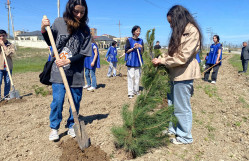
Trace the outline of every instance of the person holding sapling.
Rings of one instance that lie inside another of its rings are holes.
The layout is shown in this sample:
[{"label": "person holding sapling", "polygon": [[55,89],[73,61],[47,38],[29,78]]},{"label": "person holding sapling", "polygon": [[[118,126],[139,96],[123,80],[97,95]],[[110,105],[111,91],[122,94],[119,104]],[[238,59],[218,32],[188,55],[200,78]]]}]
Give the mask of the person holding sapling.
[{"label": "person holding sapling", "polygon": [[[128,98],[133,98],[135,94],[136,95],[140,95],[139,90],[139,85],[141,73],[141,68],[143,61],[142,54],[144,50],[144,46],[143,41],[141,38],[139,38],[141,32],[141,28],[138,26],[134,26],[131,31],[131,32],[133,36],[128,38],[126,42],[125,49],[125,57],[126,65],[128,69],[127,75],[128,89]],[[139,58],[140,55],[140,60]]]},{"label": "person holding sapling", "polygon": [[176,137],[170,140],[174,144],[189,144],[193,142],[193,139],[191,131],[192,127],[192,111],[190,101],[190,99],[193,93],[193,85],[194,79],[201,78],[201,74],[199,65],[196,59],[196,54],[200,51],[202,43],[202,35],[199,28],[198,24],[188,10],[182,6],[179,5],[175,5],[168,11],[167,15],[167,19],[169,23],[172,30],[171,37],[170,37],[168,53],[164,54],[158,58],[153,59],[152,62],[156,67],[161,64],[166,66],[169,70],[169,73],[171,81],[171,91],[168,95],[168,105],[174,105],[174,114],[178,121],[176,125],[170,124],[168,130],[162,132],[169,135],[174,134]]},{"label": "person holding sapling", "polygon": [[[87,24],[88,20],[88,8],[85,0],[69,0],[66,5],[66,10],[62,17],[57,18],[54,22],[51,29],[53,34],[60,59],[54,62],[51,71],[51,75],[50,82],[52,82],[53,98],[51,105],[50,120],[50,124],[51,132],[49,136],[49,140],[53,141],[59,139],[58,130],[60,126],[60,122],[62,121],[62,113],[65,95],[66,91],[58,67],[63,67],[66,75],[73,99],[77,113],[79,112],[81,97],[82,99],[82,91],[84,84],[84,60],[86,56],[92,56],[91,43],[91,39],[90,30]],[[46,26],[50,26],[50,20],[43,17],[41,27],[41,31],[46,42],[50,47],[51,45],[47,32],[45,29]],[[67,121],[66,127],[68,127],[68,134],[72,137],[76,136],[73,128],[74,120],[71,108],[69,109],[70,115]]]}]

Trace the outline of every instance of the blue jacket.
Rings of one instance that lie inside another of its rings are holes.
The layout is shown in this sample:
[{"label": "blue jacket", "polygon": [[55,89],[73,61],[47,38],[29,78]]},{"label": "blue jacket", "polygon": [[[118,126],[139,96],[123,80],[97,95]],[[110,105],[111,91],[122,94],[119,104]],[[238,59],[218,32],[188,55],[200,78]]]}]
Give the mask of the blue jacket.
[{"label": "blue jacket", "polygon": [[[131,67],[139,67],[141,66],[140,63],[138,55],[137,49],[136,49],[131,52],[127,54],[126,52],[125,56],[126,66]],[[138,41],[137,41],[130,37],[129,39],[128,37],[128,39],[130,43],[130,47],[133,48],[135,43],[138,43],[142,45],[143,44],[143,40],[139,38]],[[140,55],[142,64],[143,64],[143,60],[141,52],[141,48],[138,48]]]},{"label": "blue jacket", "polygon": [[108,50],[106,56],[104,57],[106,57],[108,62],[117,62],[118,61],[117,58],[117,51],[116,47],[111,46]]},{"label": "blue jacket", "polygon": [[91,70],[95,68],[100,68],[100,58],[98,48],[97,49],[97,54],[98,54],[97,58],[93,67],[92,68],[91,63],[94,59],[95,54],[93,48],[95,45],[97,48],[97,45],[93,43],[92,44],[92,53],[91,57],[85,57],[84,62],[84,67],[88,69],[92,69]]},{"label": "blue jacket", "polygon": [[218,54],[218,50],[221,49],[221,54],[219,60],[223,59],[222,58],[222,44],[218,43],[219,44],[212,44],[210,47],[210,51],[207,59],[206,64],[216,64],[216,62]]},{"label": "blue jacket", "polygon": [[196,60],[197,58],[198,63],[202,63],[201,62],[199,54],[199,51],[196,55]]}]

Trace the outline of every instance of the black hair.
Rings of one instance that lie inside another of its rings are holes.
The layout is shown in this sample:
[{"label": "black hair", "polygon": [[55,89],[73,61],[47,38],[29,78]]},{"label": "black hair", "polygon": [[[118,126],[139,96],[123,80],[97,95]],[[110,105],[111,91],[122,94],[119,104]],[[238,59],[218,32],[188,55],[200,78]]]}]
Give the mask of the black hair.
[{"label": "black hair", "polygon": [[6,31],[1,29],[0,30],[0,34],[6,34],[7,35]]},{"label": "black hair", "polygon": [[141,31],[141,27],[137,25],[136,25],[132,28],[131,32],[133,36],[134,34],[134,32],[139,28]]},{"label": "black hair", "polygon": [[214,35],[213,37],[216,37],[218,42],[219,42],[220,39],[218,35]]},{"label": "black hair", "polygon": [[159,43],[159,41],[156,41],[156,43]]},{"label": "black hair", "polygon": [[96,42],[93,36],[91,36],[91,42],[95,44],[96,44]]},{"label": "black hair", "polygon": [[200,46],[200,50],[202,46],[202,35],[199,26],[193,17],[189,12],[187,9],[180,5],[175,5],[168,11],[167,16],[168,18],[168,15],[171,19],[170,26],[172,27],[172,31],[171,36],[169,43],[169,47],[168,52],[170,56],[173,56],[174,53],[178,52],[179,48],[181,44],[181,38],[183,34],[188,23],[190,23],[196,27],[199,33]]},{"label": "black hair", "polygon": [[118,43],[115,41],[114,41],[112,42],[112,46],[114,46]]},{"label": "black hair", "polygon": [[[79,28],[82,28],[86,26],[89,21],[88,16],[88,8],[85,0],[68,0],[67,4],[66,5],[66,9],[64,13],[63,12],[63,17],[65,21],[67,24],[68,32],[71,34]],[[76,5],[80,5],[85,7],[85,12],[83,17],[78,22],[74,17],[74,16],[73,12]]]}]

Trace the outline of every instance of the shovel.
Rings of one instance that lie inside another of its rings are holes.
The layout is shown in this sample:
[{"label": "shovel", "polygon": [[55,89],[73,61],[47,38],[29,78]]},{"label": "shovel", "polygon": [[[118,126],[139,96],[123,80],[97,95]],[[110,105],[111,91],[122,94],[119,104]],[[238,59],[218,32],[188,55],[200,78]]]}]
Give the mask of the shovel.
[{"label": "shovel", "polygon": [[[74,103],[71,93],[68,83],[63,67],[59,67],[59,70],[65,87],[67,96],[68,96],[70,105],[72,110],[74,120],[74,124],[75,123],[73,127],[75,132],[77,141],[79,146],[81,150],[85,150],[84,149],[89,147],[90,145],[90,140],[85,130],[85,126],[84,121],[80,121],[78,117],[78,116]],[[49,38],[53,49],[56,60],[59,60],[60,59],[58,53],[54,40],[51,29],[48,25],[46,28],[46,29],[48,33]],[[47,16],[43,16],[44,19],[47,19]]]},{"label": "shovel", "polygon": [[142,68],[142,63],[140,53],[138,48],[137,50],[138,55],[139,59],[140,65]]},{"label": "shovel", "polygon": [[106,62],[114,68],[117,72],[118,72],[120,73],[116,75],[120,75],[118,76],[122,77],[122,73],[116,68],[112,65],[110,64],[112,63],[109,63],[106,59]]},{"label": "shovel", "polygon": [[217,63],[205,70],[202,74],[204,74],[209,70],[213,68],[215,66],[219,64],[222,60],[226,59],[226,57],[218,61],[218,63]]},{"label": "shovel", "polygon": [[12,78],[9,68],[5,54],[3,47],[1,45],[1,48],[3,55],[7,70],[10,80],[12,89],[9,93],[10,100],[11,99],[15,98],[18,99],[20,98],[19,92],[16,90],[15,89]]}]

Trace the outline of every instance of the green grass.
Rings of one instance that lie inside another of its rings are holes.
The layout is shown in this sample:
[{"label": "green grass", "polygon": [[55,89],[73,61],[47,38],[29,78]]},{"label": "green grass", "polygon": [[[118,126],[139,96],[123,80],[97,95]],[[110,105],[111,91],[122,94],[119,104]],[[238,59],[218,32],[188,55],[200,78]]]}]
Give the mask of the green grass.
[{"label": "green grass", "polygon": [[46,63],[47,59],[47,57],[31,57],[29,58],[17,59],[15,60],[14,58],[13,62],[14,64],[13,73],[20,73],[31,72],[35,72],[42,71],[45,63]]},{"label": "green grass", "polygon": [[214,130],[216,129],[209,124],[205,126],[208,130],[210,132],[216,131]]},{"label": "green grass", "polygon": [[249,104],[246,102],[244,98],[240,96],[239,99],[239,100],[243,105],[244,108],[249,108]]},{"label": "green grass", "polygon": [[236,121],[234,124],[235,126],[240,127],[241,126],[241,122],[240,121]]},{"label": "green grass", "polygon": [[34,89],[36,95],[39,96],[37,95],[42,95],[44,97],[48,95],[49,93],[48,89],[45,89],[45,87],[41,87],[37,85],[35,85],[31,87]]},{"label": "green grass", "polygon": [[205,94],[206,94],[210,97],[216,96],[217,94],[217,88],[214,86],[210,87],[212,86],[208,85],[204,87],[204,90]]},{"label": "green grass", "polygon": [[16,52],[16,54],[13,58],[13,73],[20,73],[31,72],[35,72],[42,71],[43,69],[43,67],[47,60],[48,56],[48,49],[27,48],[21,48],[19,47]]},{"label": "green grass", "polygon": [[[238,54],[234,55],[232,55],[234,56],[229,59],[229,63],[239,71],[243,71],[241,59],[240,61],[240,55],[236,55]],[[248,70],[245,74],[248,76],[249,74]]]},{"label": "green grass", "polygon": [[[30,48],[18,47],[16,53],[13,58],[13,63],[14,67],[13,68],[13,73],[17,73],[34,72],[41,72],[43,69],[44,65],[46,62],[47,61],[49,52],[48,49]],[[109,65],[107,61],[105,61],[105,54],[100,54],[100,62],[101,66],[104,65]],[[118,65],[117,69],[120,70],[121,68],[120,64],[121,65],[123,65],[125,64],[124,57],[123,57],[119,59],[118,60]]]},{"label": "green grass", "polygon": [[206,94],[210,97],[216,97],[218,101],[222,102],[222,100],[218,95],[217,91],[217,87],[215,86],[206,85],[204,88],[204,90],[205,94]]}]

